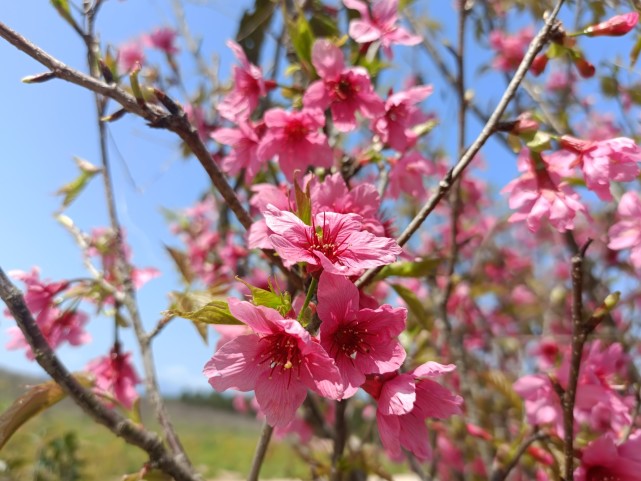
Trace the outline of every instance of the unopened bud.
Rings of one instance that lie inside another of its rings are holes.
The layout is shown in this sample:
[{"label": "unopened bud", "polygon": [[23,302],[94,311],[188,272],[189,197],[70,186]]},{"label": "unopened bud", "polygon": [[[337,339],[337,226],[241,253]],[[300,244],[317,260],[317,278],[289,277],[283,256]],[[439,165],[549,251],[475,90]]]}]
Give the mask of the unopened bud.
[{"label": "unopened bud", "polygon": [[534,58],[530,68],[530,72],[535,76],[539,76],[545,69],[547,65],[549,59],[546,54],[541,54]]},{"label": "unopened bud", "polygon": [[38,74],[24,77],[22,80],[23,83],[42,83],[50,80],[57,77],[53,72],[46,72],[44,73]]},{"label": "unopened bud", "polygon": [[587,35],[592,37],[597,36],[621,36],[626,34],[634,28],[638,22],[639,14],[636,12],[628,12],[630,13],[615,16],[606,21],[600,23],[586,28],[583,32]]},{"label": "unopened bud", "polygon": [[589,78],[593,77],[595,73],[595,66],[582,57],[580,57],[576,59],[575,58],[574,63],[582,78]]}]

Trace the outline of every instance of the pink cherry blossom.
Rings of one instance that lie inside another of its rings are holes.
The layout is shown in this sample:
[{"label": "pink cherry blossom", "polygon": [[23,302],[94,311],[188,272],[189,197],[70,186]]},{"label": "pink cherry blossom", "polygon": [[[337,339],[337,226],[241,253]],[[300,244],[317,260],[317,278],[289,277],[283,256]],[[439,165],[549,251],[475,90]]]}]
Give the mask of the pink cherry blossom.
[{"label": "pink cherry blossom", "polygon": [[524,56],[527,49],[534,36],[534,32],[532,27],[526,27],[514,35],[510,35],[501,30],[493,30],[490,34],[489,40],[491,48],[496,51],[496,55],[492,62],[492,66],[497,69],[506,72],[514,71],[519,65]]},{"label": "pink cherry blossom", "polygon": [[430,361],[406,373],[396,373],[368,378],[363,388],[378,402],[377,423],[382,445],[393,459],[402,459],[401,447],[411,452],[420,460],[425,460],[431,457],[429,442],[429,435],[424,421],[428,418],[444,419],[461,412],[462,398],[431,379],[454,370],[454,365],[444,365]]},{"label": "pink cherry blossom", "polygon": [[247,120],[258,104],[259,98],[265,96],[270,89],[274,87],[273,82],[268,81],[263,78],[262,70],[258,67],[250,63],[244,51],[240,45],[230,39],[227,44],[239,61],[241,66],[233,66],[233,89],[223,100],[218,107],[221,116],[231,121],[236,122],[243,120]]},{"label": "pink cherry blossom", "polygon": [[641,431],[637,431],[630,436],[628,440],[617,445],[613,435],[608,433],[591,442],[584,450],[581,457],[581,463],[574,473],[574,481],[604,481],[608,480],[617,481],[641,481]]},{"label": "pink cherry blossom", "polygon": [[578,211],[587,216],[587,211],[584,205],[580,202],[579,197],[566,183],[562,182],[559,174],[546,162],[543,156],[540,161],[535,161],[527,150],[523,150],[519,156],[519,170],[523,173],[520,177],[512,181],[502,189],[502,193],[510,194],[509,203],[510,208],[518,210],[508,218],[508,222],[517,222],[525,220],[530,231],[535,232],[539,229],[543,218],[548,218],[550,223],[560,232],[574,229],[574,219]]},{"label": "pink cherry blossom", "polygon": [[597,36],[621,36],[626,34],[632,30],[636,25],[640,15],[636,12],[630,12],[625,14],[615,16],[605,21],[587,28],[584,31],[587,35],[592,37]]},{"label": "pink cherry blossom", "polygon": [[87,365],[86,370],[93,374],[95,378],[94,392],[116,400],[127,409],[131,409],[135,401],[138,397],[135,386],[141,382],[131,362],[131,353],[121,353],[118,348],[113,348],[109,355],[101,357],[92,361]]},{"label": "pink cherry blossom", "polygon": [[[63,309],[60,305],[61,301],[59,295],[69,288],[69,281],[51,282],[39,280],[39,271],[36,267],[29,273],[14,271],[9,274],[22,281],[26,284],[25,301],[43,335],[53,350],[65,342],[73,346],[85,344],[91,341],[91,335],[84,330],[84,325],[88,322],[88,317],[85,313],[74,308]],[[12,350],[25,348],[27,359],[34,360],[34,355],[22,332],[16,325],[6,330],[11,337],[5,348]],[[10,316],[9,310],[4,314]]]},{"label": "pink cherry blossom", "polygon": [[421,37],[410,33],[404,28],[398,25],[398,0],[374,0],[369,4],[361,0],[343,0],[344,5],[348,8],[357,10],[362,18],[351,21],[349,25],[349,34],[357,43],[370,43],[380,40],[383,50],[389,59],[393,57],[391,45],[396,44],[412,46],[421,42]]},{"label": "pink cherry blossom", "polygon": [[322,322],[320,329],[320,338],[321,344],[336,363],[342,377],[344,390],[344,398],[351,397],[365,381],[365,374],[382,374],[394,371],[400,367],[405,359],[405,351],[397,339],[398,335],[404,330],[407,310],[403,308],[393,308],[388,305],[383,305],[376,309],[359,309],[359,292],[355,285],[343,276],[336,276],[323,271],[318,286],[318,300],[317,313]]},{"label": "pink cherry blossom", "polygon": [[133,40],[123,44],[118,48],[117,55],[119,69],[123,74],[128,74],[138,66],[142,66],[145,62],[145,58],[141,43],[140,41]]},{"label": "pink cherry blossom", "polygon": [[426,193],[424,182],[429,176],[434,174],[434,169],[422,155],[416,151],[412,151],[403,155],[398,159],[389,159],[392,166],[389,176],[389,187],[387,192],[390,197],[397,198],[403,193],[417,199],[422,199]]},{"label": "pink cherry blossom", "polygon": [[[291,210],[289,200],[283,188],[268,184],[255,184],[251,189],[254,193],[249,204],[259,212],[263,212],[267,210],[267,206],[271,204],[281,210]],[[268,227],[264,218],[261,218],[253,223],[248,232],[248,247],[251,249],[272,249],[272,244],[269,237],[272,233]]]},{"label": "pink cherry blossom", "polygon": [[260,141],[266,130],[264,123],[260,122],[254,124],[251,120],[238,120],[238,128],[221,128],[214,131],[211,136],[215,141],[232,147],[230,153],[224,158],[221,166],[224,171],[231,175],[235,175],[245,168],[245,181],[250,184],[266,160],[258,158],[258,148]]},{"label": "pink cherry blossom", "polygon": [[341,214],[330,212],[317,213],[313,218],[311,226],[306,225],[293,213],[281,210],[273,206],[269,206],[264,214],[267,225],[274,234],[270,236],[273,247],[288,266],[300,262],[306,262],[311,271],[323,269],[328,272],[339,275],[358,275],[365,269],[393,263],[402,250],[393,239],[377,236],[363,230],[362,217],[355,214]]},{"label": "pink cherry blossom", "polygon": [[635,268],[641,270],[641,202],[638,193],[632,191],[624,193],[619,203],[617,210],[619,221],[611,227],[608,233],[610,240],[608,248],[615,250],[631,249],[630,259]]},{"label": "pink cherry blossom", "polygon": [[641,148],[631,139],[622,137],[600,141],[585,141],[566,135],[561,137],[560,144],[563,148],[573,153],[576,157],[573,164],[579,166],[584,174],[587,188],[592,190],[603,200],[613,200],[610,191],[610,182],[614,181],[619,182],[634,180],[639,174],[641,170],[638,164],[641,159]]},{"label": "pink cherry blossom", "polygon": [[425,120],[426,116],[415,106],[430,95],[433,90],[433,86],[418,86],[390,95],[385,103],[385,111],[383,115],[375,119],[372,123],[372,130],[380,137],[382,142],[388,145],[399,152],[403,152],[414,145],[417,139],[416,134],[410,129],[414,126]]},{"label": "pink cherry blossom", "polygon": [[356,126],[355,114],[358,110],[362,116],[372,119],[384,111],[383,102],[374,91],[370,81],[369,75],[365,69],[361,67],[345,69],[343,54],[340,49],[330,41],[325,39],[319,39],[314,44],[312,50],[312,62],[320,78],[308,87],[303,98],[303,105],[307,108],[317,108],[324,110],[329,107],[331,111],[334,125],[339,132],[347,132],[353,130]]},{"label": "pink cherry blossom", "polygon": [[333,164],[333,154],[325,135],[319,131],[325,124],[325,118],[323,112],[319,109],[305,109],[301,111],[287,112],[278,108],[268,110],[265,114],[264,120],[268,129],[261,141],[257,151],[258,157],[262,162],[277,156],[280,168],[288,180],[292,181],[296,170],[304,171],[309,166],[323,167],[330,168]]},{"label": "pink cherry blossom", "polygon": [[233,389],[241,391],[255,391],[256,399],[270,426],[285,426],[293,420],[297,410],[303,402],[309,389],[329,399],[340,399],[343,393],[341,387],[341,377],[334,362],[323,349],[295,319],[285,319],[275,310],[230,298],[229,305],[231,313],[253,330],[252,334],[239,336],[222,346],[205,366],[204,373],[212,387],[218,391]]},{"label": "pink cherry blossom", "polygon": [[144,42],[150,47],[160,50],[169,55],[172,55],[178,52],[175,42],[177,32],[173,29],[169,27],[159,27],[143,38]]}]

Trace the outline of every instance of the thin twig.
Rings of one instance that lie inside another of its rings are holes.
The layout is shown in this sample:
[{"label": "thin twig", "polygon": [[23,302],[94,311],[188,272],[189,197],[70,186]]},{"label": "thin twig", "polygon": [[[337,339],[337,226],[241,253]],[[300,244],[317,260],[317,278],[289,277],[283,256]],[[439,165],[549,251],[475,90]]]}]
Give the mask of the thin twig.
[{"label": "thin twig", "polygon": [[105,407],[92,392],[86,389],[72,376],[53,351],[42,334],[36,322],[28,309],[21,292],[12,284],[0,266],[0,296],[6,304],[32,350],[36,361],[89,416],[97,422],[105,426],[113,433],[127,442],[140,448],[148,453],[153,464],[172,477],[177,481],[200,481],[193,474],[167,452],[160,437],[155,433],[147,431],[114,411]]},{"label": "thin twig", "polygon": [[259,479],[260,470],[264,461],[267,450],[274,428],[265,422],[254,455],[249,475],[248,476],[248,481],[258,481]]},{"label": "thin twig", "polygon": [[534,443],[549,437],[546,433],[538,432],[525,439],[518,448],[514,455],[505,466],[497,466],[492,472],[489,478],[489,481],[504,481],[509,475],[512,470],[516,467],[522,456],[526,453],[528,448]]},{"label": "thin twig", "polygon": [[[535,57],[548,40],[556,24],[556,18],[562,5],[564,4],[564,0],[559,0],[543,26],[531,43],[525,55],[501,99],[477,138],[460,159],[448,172],[439,183],[439,188],[428,200],[419,212],[412,220],[397,240],[400,246],[405,245],[443,198],[450,190],[454,182],[467,167],[492,134],[503,113],[514,96]],[[368,270],[356,283],[357,287],[361,287],[372,281],[381,268],[377,268]]]},{"label": "thin twig", "polygon": [[335,402],[335,416],[334,439],[334,448],[332,456],[331,471],[331,481],[340,481],[342,478],[342,470],[339,464],[342,458],[346,443],[347,435],[346,409],[349,399],[340,400]]}]

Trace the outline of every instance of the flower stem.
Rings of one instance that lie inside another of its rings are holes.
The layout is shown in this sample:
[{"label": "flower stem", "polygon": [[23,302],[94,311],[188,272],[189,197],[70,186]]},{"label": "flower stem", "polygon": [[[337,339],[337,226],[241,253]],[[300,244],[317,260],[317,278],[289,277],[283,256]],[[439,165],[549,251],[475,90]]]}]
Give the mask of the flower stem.
[{"label": "flower stem", "polygon": [[297,319],[300,323],[304,316],[305,311],[306,311],[313,296],[316,292],[318,283],[318,277],[312,277],[312,280],[309,286],[307,294],[302,307],[298,315]]}]

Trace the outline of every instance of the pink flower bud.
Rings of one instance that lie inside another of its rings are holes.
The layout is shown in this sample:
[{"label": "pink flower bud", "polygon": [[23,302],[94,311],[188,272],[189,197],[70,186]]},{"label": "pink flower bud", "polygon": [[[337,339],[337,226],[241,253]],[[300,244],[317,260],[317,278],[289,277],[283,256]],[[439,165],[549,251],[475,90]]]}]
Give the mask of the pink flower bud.
[{"label": "pink flower bud", "polygon": [[594,65],[588,62],[585,58],[581,57],[574,60],[574,63],[581,77],[585,78],[589,78],[593,77],[595,73],[595,69]]},{"label": "pink flower bud", "polygon": [[530,72],[535,76],[539,76],[545,69],[549,60],[546,54],[541,54],[536,57],[533,61],[530,68]]},{"label": "pink flower bud", "polygon": [[591,37],[598,36],[620,36],[624,35],[633,29],[636,25],[638,21],[639,15],[637,12],[628,12],[630,13],[615,16],[608,20],[589,27],[584,30],[584,33]]}]

